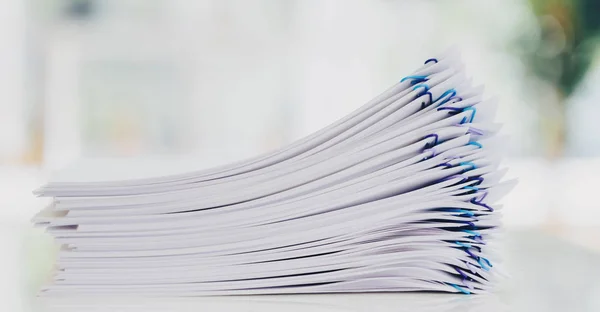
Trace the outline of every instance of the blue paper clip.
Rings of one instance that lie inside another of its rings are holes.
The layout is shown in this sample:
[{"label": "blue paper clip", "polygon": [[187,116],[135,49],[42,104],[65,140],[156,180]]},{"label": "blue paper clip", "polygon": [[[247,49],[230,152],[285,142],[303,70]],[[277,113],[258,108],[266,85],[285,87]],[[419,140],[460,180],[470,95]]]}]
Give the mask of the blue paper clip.
[{"label": "blue paper clip", "polygon": [[[486,271],[490,271],[490,267],[487,266],[481,261],[486,258],[481,257],[480,256],[478,260],[477,260],[483,270],[484,269]],[[485,262],[487,262],[486,260]]]},{"label": "blue paper clip", "polygon": [[472,113],[470,118],[469,123],[472,123],[474,119],[476,112],[476,108],[475,108],[471,106],[472,107],[467,107],[463,109],[463,112],[468,111],[472,111]]},{"label": "blue paper clip", "polygon": [[460,212],[461,214],[465,214],[470,217],[473,217],[475,214],[472,212],[468,210],[460,209],[456,212]]},{"label": "blue paper clip", "polygon": [[462,279],[467,279],[468,277],[463,271],[458,268],[454,267],[454,269],[464,278]]},{"label": "blue paper clip", "polygon": [[478,183],[474,185],[478,185],[484,182],[484,179],[481,177],[471,177],[467,180],[476,181],[478,181]]},{"label": "blue paper clip", "polygon": [[478,143],[480,142],[473,141],[471,142],[470,142],[466,145],[473,145],[478,147],[481,148],[483,147],[482,144]]},{"label": "blue paper clip", "polygon": [[471,168],[464,171],[467,171],[477,169],[477,166],[473,163],[469,161],[470,162],[460,162],[459,164],[460,166],[464,166],[467,165],[471,167]]},{"label": "blue paper clip", "polygon": [[479,201],[476,201],[474,197],[470,202],[473,204],[481,206],[487,209],[489,210],[487,211],[493,212],[494,210],[493,208],[486,204]]},{"label": "blue paper clip", "polygon": [[431,58],[427,59],[424,63],[424,64],[428,64],[429,62],[433,62],[438,63],[438,60],[435,58]]},{"label": "blue paper clip", "polygon": [[464,250],[468,255],[474,259],[479,261],[479,256],[478,256],[474,254],[468,249],[468,248]]},{"label": "blue paper clip", "polygon": [[429,80],[428,79],[427,76],[417,75],[409,75],[411,76],[407,76],[401,79],[400,82],[403,82],[410,79],[413,80],[411,83],[414,84]]},{"label": "blue paper clip", "polygon": [[480,193],[481,195],[478,199],[477,197],[477,201],[481,203],[486,197],[488,194],[488,193],[487,189],[482,189]]},{"label": "blue paper clip", "polygon": [[459,96],[457,97],[458,96],[454,96],[452,97],[448,100],[459,99],[458,101],[452,103],[454,103],[458,102],[463,101],[463,98]]},{"label": "blue paper clip", "polygon": [[472,186],[464,186],[463,189],[466,189],[474,191],[479,191],[479,188]]},{"label": "blue paper clip", "polygon": [[470,230],[464,230],[462,231],[473,236],[478,237],[482,237],[480,236],[482,235],[477,232]]},{"label": "blue paper clip", "polygon": [[470,217],[474,216],[474,213],[468,210],[462,209],[456,209],[448,208],[447,210],[443,210],[445,211],[453,213],[459,213],[459,215],[466,215]]},{"label": "blue paper clip", "polygon": [[470,291],[466,290],[459,286],[451,283],[449,283],[447,284],[453,287],[460,292],[464,294],[470,295],[471,293]]},{"label": "blue paper clip", "polygon": [[421,106],[421,110],[422,109],[426,107],[430,104],[433,103],[433,98],[432,94],[428,91],[424,93],[418,95],[418,97],[425,95],[425,94],[429,96],[429,102],[423,102]]},{"label": "blue paper clip", "polygon": [[457,241],[455,241],[455,244],[461,247],[467,248],[471,248],[472,246],[472,245],[468,243],[464,243]]},{"label": "blue paper clip", "polygon": [[430,146],[430,143],[426,143],[425,148],[426,149],[432,148],[433,147],[437,145],[439,137],[437,134],[428,134],[430,135],[426,135],[423,139],[428,139],[426,138],[433,137],[434,139]]},{"label": "blue paper clip", "polygon": [[428,85],[424,83],[422,83],[415,85],[412,89],[413,91],[420,88],[423,88],[424,90],[423,92],[417,95],[417,97],[418,97],[424,94],[429,90],[429,86]]},{"label": "blue paper clip", "polygon": [[440,102],[437,106],[439,106],[449,101],[450,99],[456,95],[456,91],[454,89],[450,89],[448,90],[447,90],[437,99],[433,102],[436,102],[450,94],[452,94],[451,96],[444,100]]},{"label": "blue paper clip", "polygon": [[[484,135],[484,131],[473,127],[469,126],[467,132],[468,133],[472,133],[476,135]],[[464,120],[466,120],[466,117],[463,117]]]}]

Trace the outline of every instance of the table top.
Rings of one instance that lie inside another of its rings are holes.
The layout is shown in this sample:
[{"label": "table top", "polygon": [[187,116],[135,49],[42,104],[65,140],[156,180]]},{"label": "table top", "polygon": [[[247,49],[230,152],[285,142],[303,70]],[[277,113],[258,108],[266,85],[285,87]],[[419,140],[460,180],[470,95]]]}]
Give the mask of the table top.
[{"label": "table top", "polygon": [[501,281],[494,293],[483,295],[467,295],[432,293],[406,293],[287,295],[180,298],[93,297],[36,297],[35,292],[52,266],[53,259],[51,238],[40,230],[6,224],[0,227],[0,239],[9,251],[4,257],[5,262],[0,273],[4,276],[4,288],[0,288],[0,305],[9,304],[10,309],[0,309],[4,311],[209,311],[367,311],[515,311],[600,311],[600,254],[536,230],[508,230],[503,240],[502,253],[505,257],[503,267],[510,277]]}]

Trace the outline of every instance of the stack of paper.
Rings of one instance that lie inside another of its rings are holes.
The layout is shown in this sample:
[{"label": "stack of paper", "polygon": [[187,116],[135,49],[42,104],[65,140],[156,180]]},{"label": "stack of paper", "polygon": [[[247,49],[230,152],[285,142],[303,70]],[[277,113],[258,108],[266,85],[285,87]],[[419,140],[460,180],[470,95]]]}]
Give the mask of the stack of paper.
[{"label": "stack of paper", "polygon": [[[118,166],[99,167],[100,174],[69,180],[66,173],[35,192],[41,196],[54,197],[53,203],[34,218],[34,222],[45,227],[61,245],[53,282],[42,293],[111,293],[184,296],[197,295],[409,291],[430,291],[477,293],[490,289],[496,276],[498,258],[491,244],[498,232],[500,206],[494,203],[512,187],[513,182],[500,182],[506,170],[498,170],[500,145],[495,135],[500,126],[492,121],[497,103],[482,100],[482,87],[473,87],[465,75],[457,53],[448,53],[440,58],[427,60],[423,66],[351,114],[320,131],[269,154],[212,169],[140,177],[132,167],[129,171]],[[69,172],[86,172],[83,168],[74,167]]]}]

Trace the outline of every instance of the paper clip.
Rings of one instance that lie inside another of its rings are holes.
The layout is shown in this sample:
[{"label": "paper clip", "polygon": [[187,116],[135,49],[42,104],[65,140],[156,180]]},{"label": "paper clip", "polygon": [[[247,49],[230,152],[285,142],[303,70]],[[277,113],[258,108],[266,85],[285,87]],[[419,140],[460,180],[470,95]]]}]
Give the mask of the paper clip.
[{"label": "paper clip", "polygon": [[470,230],[463,230],[463,232],[464,232],[471,235],[475,237],[480,237],[481,239],[482,235],[477,232]]},{"label": "paper clip", "polygon": [[426,143],[425,148],[426,149],[430,149],[435,146],[437,145],[439,137],[437,134],[428,134],[430,135],[426,135],[423,139],[426,139],[430,137],[433,137],[434,139],[433,143]]},{"label": "paper clip", "polygon": [[469,278],[463,271],[456,267],[453,268],[462,276],[463,280],[463,284],[467,285],[465,286],[472,290],[475,288],[467,282],[469,281]]},{"label": "paper clip", "polygon": [[464,171],[467,171],[477,169],[477,166],[473,163],[469,161],[470,162],[460,162],[459,165],[462,166],[470,166],[471,168]]},{"label": "paper clip", "polygon": [[435,58],[431,58],[427,59],[424,63],[425,65],[429,63],[429,62],[433,62],[438,63],[438,60]]},{"label": "paper clip", "polygon": [[457,101],[451,103],[454,103],[459,102],[463,100],[463,98],[459,96],[457,97],[458,96],[454,96],[450,98],[449,101],[453,100],[454,99],[460,99]]},{"label": "paper clip", "polygon": [[424,94],[429,90],[429,86],[427,84],[421,83],[416,85],[415,85],[412,90],[416,90],[420,88],[422,88],[425,90],[423,91],[416,96],[419,97]]},{"label": "paper clip", "polygon": [[469,249],[471,248],[475,249],[479,252],[481,252],[481,248],[476,246],[472,246],[471,244],[462,243],[458,242],[454,242],[457,244],[461,247],[465,248],[466,249],[461,249],[466,252],[469,256],[478,261],[480,257],[472,253]]},{"label": "paper clip", "polygon": [[487,211],[493,212],[494,210],[493,208],[486,204],[481,202],[482,201],[476,201],[474,197],[470,202],[473,204],[481,206],[487,209],[489,210]]},{"label": "paper clip", "polygon": [[468,243],[464,243],[457,241],[455,241],[455,244],[461,247],[467,248],[471,248],[472,246],[472,245]]},{"label": "paper clip", "polygon": [[[458,268],[455,267],[455,269],[463,278],[462,282],[463,282],[464,285],[471,290],[474,290],[474,287],[469,283],[468,282],[472,280],[472,279],[467,276],[463,271]],[[473,273],[475,274],[474,271]]]},{"label": "paper clip", "polygon": [[421,105],[421,109],[425,108],[426,107],[430,104],[433,103],[433,97],[431,93],[427,91],[427,92],[418,95],[417,98],[421,96],[426,94],[429,95],[429,101],[428,103],[424,102]]},{"label": "paper clip", "polygon": [[400,82],[403,82],[410,79],[412,84],[420,83],[421,82],[426,81],[428,80],[427,76],[417,75],[409,75],[411,76],[407,76],[401,79]]},{"label": "paper clip", "polygon": [[464,215],[466,215],[470,217],[473,217],[475,214],[472,212],[468,210],[460,209],[459,208],[457,212],[459,212]]},{"label": "paper clip", "polygon": [[445,210],[444,211],[456,213],[459,213],[459,216],[461,216],[465,215],[469,217],[473,217],[474,215],[474,213],[468,210],[462,209],[457,209],[447,208],[449,209]]},{"label": "paper clip", "polygon": [[[454,89],[450,89],[448,90],[447,90],[435,100],[433,100],[433,95],[428,91],[424,93],[419,95],[420,96],[425,95],[425,94],[429,95],[429,104],[434,103],[445,97],[450,94],[452,94],[450,97],[440,102],[437,106],[439,106],[447,102],[456,95],[456,91]],[[426,107],[423,102],[421,109],[422,108]]]},{"label": "paper clip", "polygon": [[471,293],[470,291],[466,290],[459,286],[451,283],[446,283],[449,285],[453,287],[460,292],[464,294],[470,295]]},{"label": "paper clip", "polygon": [[454,267],[455,270],[465,279],[469,278],[468,277],[463,271],[458,268]]},{"label": "paper clip", "polygon": [[473,246],[471,247],[475,249],[479,252],[482,252],[482,248],[478,246]]},{"label": "paper clip", "polygon": [[481,177],[471,177],[467,179],[470,181],[477,181],[479,182],[475,185],[478,185],[482,183],[483,183],[484,179]]},{"label": "paper clip", "polygon": [[444,100],[440,102],[437,106],[439,106],[449,101],[450,99],[456,95],[456,91],[454,89],[450,89],[448,90],[447,90],[437,99],[433,102],[436,102],[450,94],[452,94],[451,96]]},{"label": "paper clip", "polygon": [[468,111],[472,111],[471,117],[470,118],[469,123],[472,123],[474,119],[476,112],[476,108],[475,108],[471,106],[472,107],[467,107],[462,110],[463,112]]},{"label": "paper clip", "polygon": [[474,223],[470,221],[458,221],[464,223],[472,227],[476,227]]},{"label": "paper clip", "polygon": [[478,257],[480,258],[478,259],[477,260],[483,270],[484,269],[486,271],[490,271],[491,266],[486,266],[482,261],[482,260],[486,260],[483,262],[487,262],[489,265],[489,261],[486,261],[488,260],[482,257]]},{"label": "paper clip", "polygon": [[479,190],[481,191],[481,196],[476,200],[481,203],[486,197],[488,195],[488,191],[484,189]]},{"label": "paper clip", "polygon": [[[484,132],[482,130],[472,127],[469,126],[467,132],[468,133],[472,133],[478,135],[484,135]],[[466,117],[463,117],[463,121],[462,122],[461,120],[461,124],[465,122],[464,121],[466,121]]]},{"label": "paper clip", "polygon": [[473,145],[478,147],[481,148],[483,147],[481,143],[480,145],[480,143],[475,141],[472,141],[467,144],[468,145]]},{"label": "paper clip", "polygon": [[468,249],[468,248],[464,250],[468,255],[474,259],[479,261],[479,256],[478,256],[474,254]]}]

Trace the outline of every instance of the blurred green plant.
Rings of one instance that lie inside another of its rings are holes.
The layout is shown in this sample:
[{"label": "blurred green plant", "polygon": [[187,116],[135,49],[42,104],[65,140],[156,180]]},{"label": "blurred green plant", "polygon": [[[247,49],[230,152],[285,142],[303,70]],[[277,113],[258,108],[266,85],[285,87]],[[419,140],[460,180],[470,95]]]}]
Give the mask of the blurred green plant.
[{"label": "blurred green plant", "polygon": [[545,143],[546,155],[552,158],[563,156],[567,129],[565,117],[567,99],[571,96],[585,76],[589,69],[595,55],[597,37],[600,33],[600,0],[529,0],[532,9],[537,18],[539,32],[536,41],[529,38],[521,38],[522,52],[523,60],[530,72],[555,90],[556,100],[553,108],[541,110],[540,121]]}]

